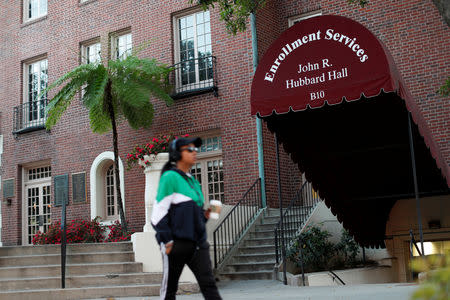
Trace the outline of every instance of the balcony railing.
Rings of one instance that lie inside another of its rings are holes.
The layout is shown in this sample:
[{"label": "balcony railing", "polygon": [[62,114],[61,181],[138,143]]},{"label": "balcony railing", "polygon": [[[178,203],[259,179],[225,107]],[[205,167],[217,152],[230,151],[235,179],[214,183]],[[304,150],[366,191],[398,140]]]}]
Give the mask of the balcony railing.
[{"label": "balcony railing", "polygon": [[169,76],[169,81],[174,87],[171,97],[175,99],[212,91],[216,97],[218,97],[216,61],[216,56],[207,56],[199,58],[186,60],[178,63],[172,66],[174,70]]},{"label": "balcony railing", "polygon": [[46,117],[45,112],[45,108],[48,103],[48,99],[42,99],[37,101],[27,102],[22,104],[18,106],[14,107],[13,118],[13,133],[16,134],[45,128]]}]

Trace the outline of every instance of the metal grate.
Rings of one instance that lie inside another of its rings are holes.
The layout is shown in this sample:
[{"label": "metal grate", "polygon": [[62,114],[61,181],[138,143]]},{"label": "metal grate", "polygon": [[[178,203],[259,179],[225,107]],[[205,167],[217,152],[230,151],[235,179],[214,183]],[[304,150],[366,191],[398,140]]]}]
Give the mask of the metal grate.
[{"label": "metal grate", "polygon": [[45,108],[48,103],[48,99],[43,99],[34,101],[27,102],[18,106],[14,107],[13,114],[13,133],[19,133],[29,131],[36,129],[41,129],[45,128],[46,117],[45,112]]},{"label": "metal grate", "polygon": [[217,91],[216,56],[206,56],[199,58],[185,60],[176,64],[172,68],[174,69],[169,76],[169,82],[175,87],[171,97],[175,98],[179,98],[190,95],[209,91],[213,91],[216,97],[218,96]]}]

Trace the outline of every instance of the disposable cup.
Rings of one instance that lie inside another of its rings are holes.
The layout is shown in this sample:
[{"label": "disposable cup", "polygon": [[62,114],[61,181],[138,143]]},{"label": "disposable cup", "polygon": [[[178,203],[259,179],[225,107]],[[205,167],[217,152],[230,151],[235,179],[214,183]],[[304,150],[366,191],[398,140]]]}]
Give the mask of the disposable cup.
[{"label": "disposable cup", "polygon": [[222,204],[220,201],[216,200],[210,200],[210,209],[211,207],[210,218],[213,219],[218,219],[222,208]]}]

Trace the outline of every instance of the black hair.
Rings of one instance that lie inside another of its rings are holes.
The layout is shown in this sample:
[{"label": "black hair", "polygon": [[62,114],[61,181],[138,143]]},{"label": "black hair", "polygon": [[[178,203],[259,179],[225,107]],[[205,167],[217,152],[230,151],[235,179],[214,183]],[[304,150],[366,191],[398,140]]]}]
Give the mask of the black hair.
[{"label": "black hair", "polygon": [[171,170],[176,169],[176,163],[181,157],[181,155],[177,146],[177,139],[176,139],[172,141],[169,146],[169,161],[165,163],[161,171],[161,176],[167,171]]},{"label": "black hair", "polygon": [[169,159],[169,161],[165,163],[161,171],[161,176],[167,171],[172,170],[176,168],[175,163],[174,161],[170,161]]}]

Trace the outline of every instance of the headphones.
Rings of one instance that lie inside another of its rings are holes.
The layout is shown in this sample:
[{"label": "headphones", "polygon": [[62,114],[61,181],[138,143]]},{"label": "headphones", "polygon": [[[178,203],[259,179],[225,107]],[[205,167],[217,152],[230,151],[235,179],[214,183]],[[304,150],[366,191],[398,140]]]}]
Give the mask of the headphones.
[{"label": "headphones", "polygon": [[177,149],[176,144],[178,140],[179,139],[174,139],[171,143],[169,147],[169,161],[174,162],[176,162],[181,159],[181,154]]}]

